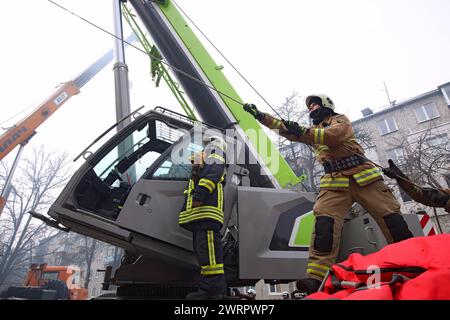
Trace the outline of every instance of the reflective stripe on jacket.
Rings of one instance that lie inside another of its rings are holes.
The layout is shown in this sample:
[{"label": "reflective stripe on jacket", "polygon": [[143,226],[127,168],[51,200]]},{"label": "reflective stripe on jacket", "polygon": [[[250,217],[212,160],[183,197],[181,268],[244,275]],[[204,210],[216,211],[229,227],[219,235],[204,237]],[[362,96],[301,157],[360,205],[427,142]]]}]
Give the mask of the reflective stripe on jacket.
[{"label": "reflective stripe on jacket", "polygon": [[[284,125],[280,120],[275,119],[266,113],[264,118],[261,122],[266,126],[272,129],[278,129],[280,135],[292,141],[296,141],[311,145],[314,149],[316,159],[322,164],[325,162],[331,162],[356,155],[364,155],[364,150],[357,142],[354,135],[350,120],[346,116],[338,114],[328,117],[318,125],[309,127],[304,135],[298,136],[287,134],[287,130]],[[348,190],[349,184],[349,177],[352,176],[360,186],[364,186],[379,180],[383,180],[381,170],[371,163],[368,162],[352,168],[340,171],[329,173],[322,176],[320,183],[320,188],[326,190]]]},{"label": "reflective stripe on jacket", "polygon": [[[214,149],[205,150],[205,159],[201,166],[198,176],[193,176],[189,181],[188,188],[184,191],[185,199],[182,209],[179,215],[179,224],[186,228],[190,229],[189,224],[196,221],[205,220],[212,220],[223,224],[224,219],[223,208],[223,182],[225,178],[225,155],[223,150],[218,150],[216,145]],[[192,209],[193,201],[202,202],[201,206]]]}]

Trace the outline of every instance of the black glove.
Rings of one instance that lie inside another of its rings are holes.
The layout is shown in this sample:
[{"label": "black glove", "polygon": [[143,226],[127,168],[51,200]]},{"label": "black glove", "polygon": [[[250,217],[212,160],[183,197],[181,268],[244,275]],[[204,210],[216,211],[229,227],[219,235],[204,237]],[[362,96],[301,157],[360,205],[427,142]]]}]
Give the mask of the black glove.
[{"label": "black glove", "polygon": [[283,123],[288,131],[288,134],[299,136],[303,135],[307,130],[307,128],[303,126],[301,126],[296,122],[283,120]]},{"label": "black glove", "polygon": [[244,110],[249,113],[256,119],[259,121],[260,121],[264,118],[264,114],[260,112],[254,104],[249,104],[247,103],[243,105]]},{"label": "black glove", "polygon": [[431,188],[422,188],[423,193],[424,197],[428,199],[432,203],[436,205],[438,207],[444,207],[449,200],[449,196],[445,193],[439,190]]},{"label": "black glove", "polygon": [[389,167],[390,168],[383,168],[382,170],[385,175],[392,179],[397,179],[395,178],[400,177],[407,178],[405,174],[399,169],[391,159],[388,159]]}]

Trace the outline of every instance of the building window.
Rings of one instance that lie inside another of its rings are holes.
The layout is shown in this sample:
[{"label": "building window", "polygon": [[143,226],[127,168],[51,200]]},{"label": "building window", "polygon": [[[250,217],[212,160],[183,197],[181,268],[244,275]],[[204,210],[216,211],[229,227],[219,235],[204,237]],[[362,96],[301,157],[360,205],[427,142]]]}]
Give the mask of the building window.
[{"label": "building window", "polygon": [[425,142],[428,146],[432,147],[440,145],[445,145],[447,142],[448,141],[447,134],[443,134],[441,135],[432,137],[426,140]]},{"label": "building window", "polygon": [[433,119],[437,118],[440,116],[436,106],[433,101],[415,109],[416,118],[419,123],[427,121]]},{"label": "building window", "polygon": [[445,86],[447,87],[442,87],[441,90],[446,101],[447,105],[449,105],[450,107],[450,86]]},{"label": "building window", "polygon": [[382,136],[387,134],[398,130],[398,127],[395,120],[393,116],[389,116],[381,121],[377,122],[380,134]]},{"label": "building window", "polygon": [[278,286],[279,285],[274,284],[270,284],[268,285],[269,287],[269,294],[277,294],[279,293]]},{"label": "building window", "polygon": [[388,158],[393,160],[395,162],[401,162],[404,158],[404,153],[403,148],[399,147],[392,149],[386,151]]}]

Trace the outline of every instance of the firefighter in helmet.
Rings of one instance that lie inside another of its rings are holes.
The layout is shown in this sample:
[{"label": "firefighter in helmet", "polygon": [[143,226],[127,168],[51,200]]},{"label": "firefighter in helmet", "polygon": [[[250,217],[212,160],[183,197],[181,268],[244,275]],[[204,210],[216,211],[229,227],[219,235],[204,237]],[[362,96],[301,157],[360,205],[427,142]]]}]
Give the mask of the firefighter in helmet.
[{"label": "firefighter in helmet", "polygon": [[433,188],[425,187],[420,187],[414,184],[395,164],[391,159],[388,160],[389,166],[388,168],[383,168],[383,173],[390,178],[395,179],[400,187],[415,201],[431,207],[438,207],[445,208],[446,211],[450,213],[450,188],[444,189],[442,190]]},{"label": "firefighter in helmet", "polygon": [[191,158],[192,168],[192,175],[185,192],[185,201],[179,216],[179,225],[193,232],[193,247],[200,269],[198,291],[188,294],[187,299],[220,299],[225,295],[227,286],[224,273],[223,258],[223,250],[220,235],[220,231],[224,222],[223,205],[223,184],[226,172],[225,162],[226,142],[221,136],[205,136],[203,140],[204,148],[202,152],[196,154]]},{"label": "firefighter in helmet", "polygon": [[317,160],[322,164],[325,172],[320,181],[320,190],[313,209],[315,217],[315,224],[312,237],[306,274],[306,278],[296,281],[299,292],[308,294],[317,291],[331,265],[335,263],[339,249],[340,240],[344,219],[349,210],[354,202],[358,202],[372,215],[379,225],[388,242],[397,242],[413,236],[400,213],[400,205],[393,195],[392,191],[383,182],[381,170],[372,164],[364,155],[363,149],[356,141],[350,120],[344,115],[336,114],[334,102],[327,95],[321,94],[307,96],[305,101],[313,124],[311,127],[304,127],[293,121],[278,120],[267,114],[259,111],[254,104],[245,104],[243,109],[251,114],[262,124],[272,129],[277,129],[279,134],[289,140],[305,143],[313,147]]}]

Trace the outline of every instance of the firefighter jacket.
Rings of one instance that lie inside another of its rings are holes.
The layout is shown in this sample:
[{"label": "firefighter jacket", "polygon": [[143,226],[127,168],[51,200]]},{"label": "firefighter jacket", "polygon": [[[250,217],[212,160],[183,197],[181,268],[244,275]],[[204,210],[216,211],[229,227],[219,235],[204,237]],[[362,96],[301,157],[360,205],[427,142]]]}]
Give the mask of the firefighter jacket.
[{"label": "firefighter jacket", "polygon": [[450,235],[446,234],[412,238],[386,246],[379,251],[365,256],[358,253],[352,254],[346,261],[332,265],[322,291],[310,295],[306,298],[315,299],[375,300],[450,300],[450,251],[446,249],[450,246]]},{"label": "firefighter jacket", "polygon": [[[283,122],[264,113],[264,117],[260,122],[270,128],[279,130],[279,134],[289,140],[301,142],[312,146],[317,160],[323,165],[345,159],[355,155],[364,156],[363,148],[356,141],[350,121],[346,116],[338,114],[325,118],[320,124],[309,127],[303,135],[299,136],[289,134]],[[360,186],[364,186],[379,180],[383,180],[380,169],[368,161],[351,168],[324,174],[321,178],[320,183],[320,189],[327,190],[340,190],[344,191],[349,189],[349,178],[351,175]]]},{"label": "firefighter jacket", "polygon": [[[224,219],[223,208],[223,185],[226,173],[225,160],[225,152],[211,142],[205,149],[200,158],[202,163],[193,164],[193,173],[187,188],[184,192],[185,196],[185,200],[181,211],[179,215],[179,224],[187,229],[191,229],[190,224],[196,221],[215,221],[223,224]],[[201,202],[202,206],[192,208],[193,201]]]}]

